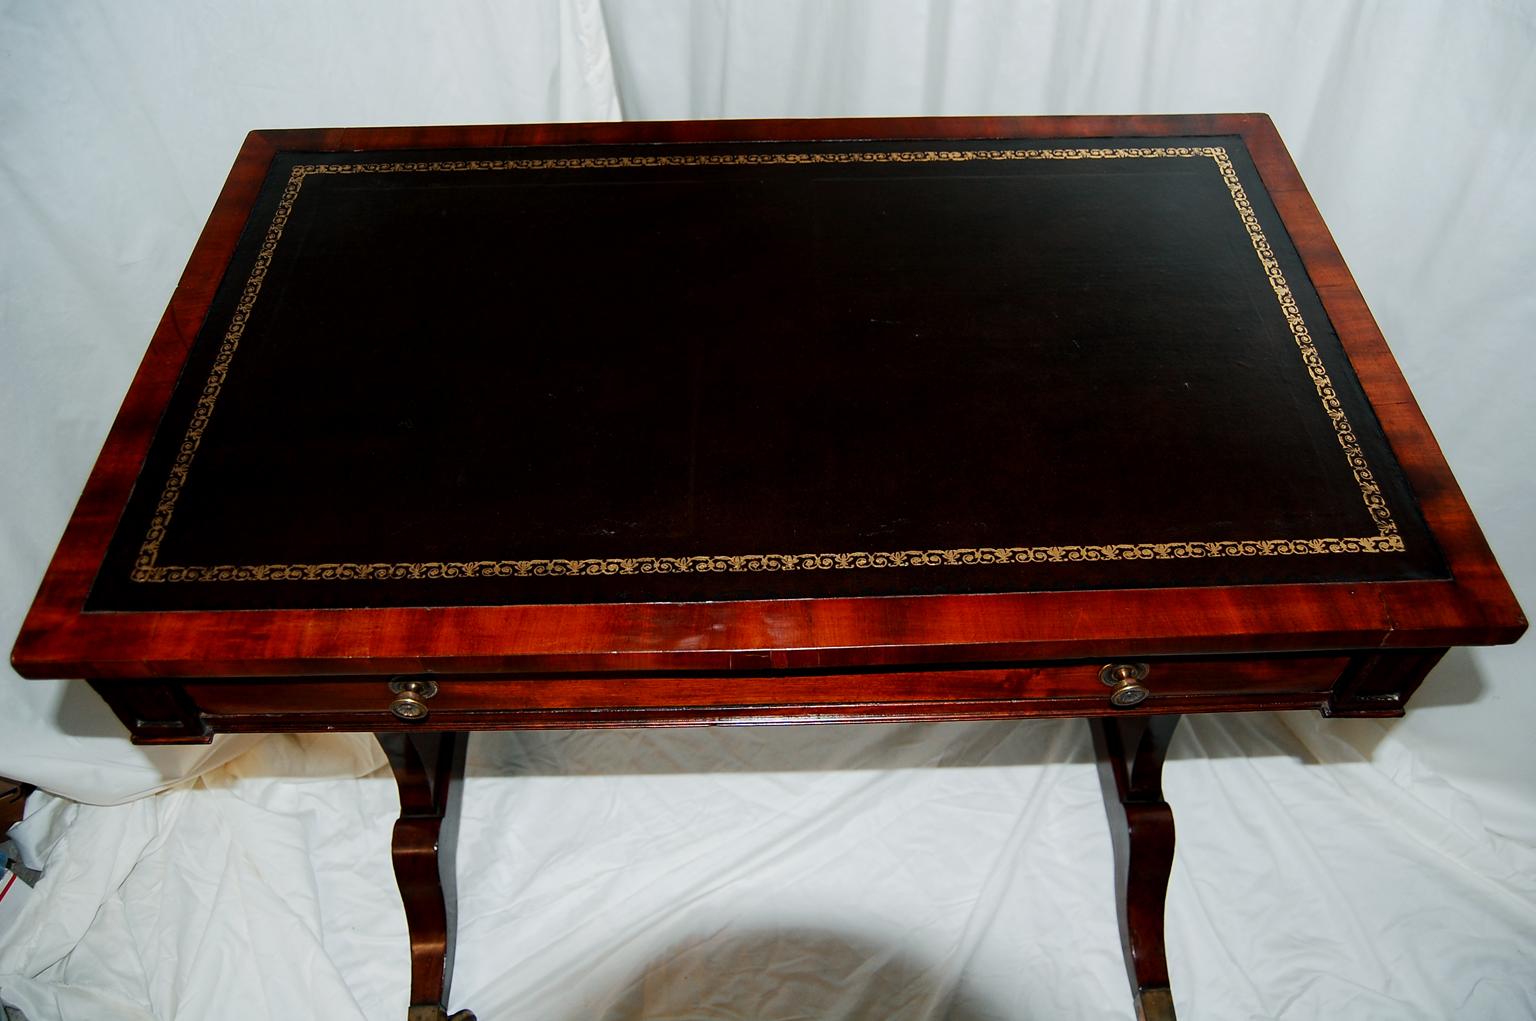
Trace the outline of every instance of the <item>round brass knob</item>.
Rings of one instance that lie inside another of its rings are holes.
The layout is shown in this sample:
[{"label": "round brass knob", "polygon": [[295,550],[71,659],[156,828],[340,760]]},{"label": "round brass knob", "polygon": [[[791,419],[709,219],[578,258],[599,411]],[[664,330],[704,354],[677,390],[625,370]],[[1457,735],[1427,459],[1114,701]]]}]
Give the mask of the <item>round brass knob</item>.
[{"label": "round brass knob", "polygon": [[1110,695],[1110,703],[1117,707],[1129,707],[1137,705],[1144,701],[1150,694],[1149,689],[1140,683],[1149,675],[1149,666],[1145,663],[1118,663],[1105,665],[1099,672],[1101,682],[1114,689]]},{"label": "round brass knob", "polygon": [[389,689],[396,695],[389,705],[390,712],[399,719],[412,722],[418,722],[427,718],[429,711],[426,700],[432,698],[437,692],[437,686],[434,681],[427,679],[390,681]]}]

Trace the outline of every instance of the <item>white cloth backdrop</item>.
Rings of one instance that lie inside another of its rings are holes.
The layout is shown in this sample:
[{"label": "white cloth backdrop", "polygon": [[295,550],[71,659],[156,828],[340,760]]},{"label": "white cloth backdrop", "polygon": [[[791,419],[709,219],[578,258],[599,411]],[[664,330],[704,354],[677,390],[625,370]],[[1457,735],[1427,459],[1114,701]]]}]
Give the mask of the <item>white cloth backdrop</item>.
[{"label": "white cloth backdrop", "polygon": [[[0,3],[0,638],[13,636],[110,421],[244,132],[253,127],[628,118],[1263,110],[1275,117],[1517,590],[1536,600],[1535,363],[1526,344],[1536,320],[1536,8],[1516,3],[883,3],[624,2],[205,4]],[[1109,895],[1109,850],[1082,723],[1049,723],[506,735],[475,739],[461,840],[462,936],[454,1000],[484,1017],[549,1019],[1129,1017]],[[1525,734],[1536,707],[1536,645],[1450,656],[1401,723],[1222,717],[1186,721],[1166,777],[1181,833],[1167,916],[1175,993],[1185,1018],[1536,1018],[1536,752]],[[33,1018],[397,1018],[405,1007],[405,933],[386,853],[395,794],[368,739],[335,736],[218,742],[211,750],[135,750],[84,686],[0,677],[0,774],[31,779],[68,798],[37,797],[19,834],[47,875],[18,921],[0,935],[0,997]]]}]

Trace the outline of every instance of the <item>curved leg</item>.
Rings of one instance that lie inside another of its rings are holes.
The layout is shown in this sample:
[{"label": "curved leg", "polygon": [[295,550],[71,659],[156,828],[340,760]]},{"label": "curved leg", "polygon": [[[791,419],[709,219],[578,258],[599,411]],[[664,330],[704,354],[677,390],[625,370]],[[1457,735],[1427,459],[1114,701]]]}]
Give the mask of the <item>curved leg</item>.
[{"label": "curved leg", "polygon": [[1160,776],[1168,747],[1180,716],[1101,717],[1090,720],[1114,849],[1117,895],[1122,943],[1139,1021],[1173,1021],[1175,1014],[1168,976],[1164,942],[1164,908],[1174,849],[1174,824],[1171,809],[1163,799]]},{"label": "curved leg", "polygon": [[375,735],[389,759],[399,788],[401,814],[393,830],[393,863],[407,918],[411,955],[411,995],[407,1021],[474,1021],[474,1014],[463,1010],[449,1017],[446,1008],[453,964],[455,925],[454,851],[457,832],[459,797],[468,735],[451,733],[381,733]]}]

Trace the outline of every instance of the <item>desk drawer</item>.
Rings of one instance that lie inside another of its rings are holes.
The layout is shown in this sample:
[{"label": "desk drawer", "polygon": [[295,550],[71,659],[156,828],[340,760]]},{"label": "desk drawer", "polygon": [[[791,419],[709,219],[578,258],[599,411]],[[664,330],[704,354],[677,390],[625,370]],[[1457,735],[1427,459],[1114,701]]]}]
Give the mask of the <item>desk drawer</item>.
[{"label": "desk drawer", "polygon": [[[689,723],[898,718],[982,718],[994,716],[1079,715],[1125,711],[1177,712],[1318,706],[1351,661],[1347,655],[1288,655],[1260,658],[1147,659],[1145,677],[1134,680],[1146,693],[1123,708],[1112,703],[1101,661],[892,671],[622,676],[434,677],[435,690],[425,702],[426,718],[441,726],[618,726],[639,723]],[[388,678],[189,681],[184,690],[215,726],[248,718],[354,716],[357,730],[388,722],[394,694]]]}]

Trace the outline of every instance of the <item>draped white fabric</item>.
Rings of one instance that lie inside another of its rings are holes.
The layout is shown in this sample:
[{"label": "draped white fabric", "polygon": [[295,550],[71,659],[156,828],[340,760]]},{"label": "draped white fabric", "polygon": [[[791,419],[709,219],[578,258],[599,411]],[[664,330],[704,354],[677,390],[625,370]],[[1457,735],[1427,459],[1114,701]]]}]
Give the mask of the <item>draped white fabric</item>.
[{"label": "draped white fabric", "polygon": [[[539,2],[194,4],[0,3],[0,539],[0,636],[12,636],[244,131],[257,127],[628,118],[1264,110],[1274,116],[1517,591],[1536,599],[1535,362],[1525,344],[1536,321],[1536,8],[1528,3],[951,3]],[[475,739],[460,848],[462,937],[454,1000],[490,1019],[1129,1017],[1109,888],[1108,846],[1082,723],[1046,723],[503,735]],[[1536,644],[1451,654],[1400,723],[1208,716],[1184,723],[1166,779],[1181,831],[1167,918],[1175,993],[1185,1018],[1528,1018],[1536,1015],[1536,760],[1525,730],[1536,705]],[[26,682],[4,675],[0,774],[30,779],[69,799],[38,797],[20,835],[47,875],[17,922],[0,934],[0,998],[34,1018],[393,1018],[405,1010],[405,930],[386,855],[395,793],[366,737],[223,739],[209,749],[139,749],[79,682]]]}]

